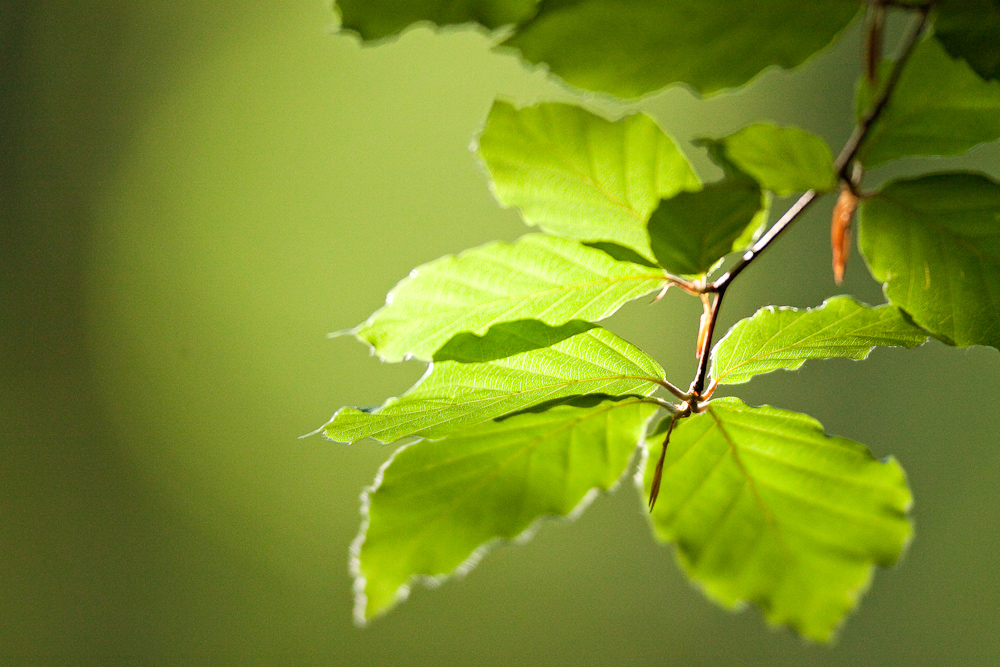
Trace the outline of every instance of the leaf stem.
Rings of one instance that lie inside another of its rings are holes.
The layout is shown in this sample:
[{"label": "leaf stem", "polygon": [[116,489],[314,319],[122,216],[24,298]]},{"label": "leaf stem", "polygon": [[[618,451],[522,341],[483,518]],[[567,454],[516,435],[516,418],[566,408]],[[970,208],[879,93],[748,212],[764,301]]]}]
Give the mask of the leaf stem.
[{"label": "leaf stem", "polygon": [[661,386],[680,400],[685,401],[691,400],[692,396],[690,393],[686,393],[665,379],[662,380],[653,378],[648,378]]},{"label": "leaf stem", "polygon": [[[702,334],[705,338],[703,349],[699,350],[697,371],[688,393],[692,401],[692,412],[697,412],[698,401],[704,397],[707,367],[716,324],[722,301],[730,284],[741,273],[795,221],[818,198],[818,193],[812,189],[802,195],[782,216],[741,258],[730,270],[705,287],[705,292],[716,294],[707,313],[707,321],[701,322]],[[862,145],[889,102],[904,69],[916,46],[926,29],[935,0],[930,0],[926,4],[905,8],[917,11],[919,16],[902,43],[896,62],[878,98],[857,125],[834,163],[834,168],[839,177],[850,186],[857,187],[853,162]]]}]

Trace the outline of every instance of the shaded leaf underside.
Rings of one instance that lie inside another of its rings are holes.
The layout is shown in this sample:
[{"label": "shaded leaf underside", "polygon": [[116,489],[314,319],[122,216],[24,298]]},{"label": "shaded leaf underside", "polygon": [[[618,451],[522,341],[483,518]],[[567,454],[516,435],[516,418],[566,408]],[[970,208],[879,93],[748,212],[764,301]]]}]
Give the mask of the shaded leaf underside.
[{"label": "shaded leaf underside", "polygon": [[935,35],[952,57],[965,59],[972,69],[985,79],[1000,80],[1000,50],[997,46],[1000,35],[1000,0],[941,0],[938,4],[938,14],[935,24]]},{"label": "shaded leaf underside", "polygon": [[515,47],[529,63],[545,63],[553,73],[575,86],[623,97],[639,97],[676,82],[685,82],[703,95],[742,85],[769,66],[795,67],[828,44],[857,15],[863,4],[860,0],[811,0],[807,4],[790,0],[706,2],[702,0],[555,0],[540,3],[535,0],[338,0],[344,28],[359,33],[363,39],[379,39],[399,32],[412,23],[430,21],[442,26],[473,22],[491,28],[514,23],[513,33],[500,47]]}]

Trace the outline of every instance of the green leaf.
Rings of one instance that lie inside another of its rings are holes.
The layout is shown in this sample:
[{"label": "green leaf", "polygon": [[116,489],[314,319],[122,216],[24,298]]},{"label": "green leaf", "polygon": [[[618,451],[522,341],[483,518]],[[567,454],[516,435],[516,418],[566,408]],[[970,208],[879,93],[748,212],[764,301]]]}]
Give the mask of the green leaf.
[{"label": "green leaf", "polygon": [[649,220],[648,231],[653,252],[659,264],[672,273],[684,275],[698,275],[706,273],[723,257],[745,242],[747,229],[759,227],[758,215],[765,203],[760,187],[750,178],[739,176],[708,185],[698,192],[684,192],[662,201]]},{"label": "green leaf", "polygon": [[972,69],[985,79],[1000,80],[1000,47],[1000,0],[943,0],[938,3],[934,29],[935,36],[952,57],[965,59]]},{"label": "green leaf", "polygon": [[[808,416],[768,407],[752,408],[733,398],[710,402],[705,412],[677,422],[666,455],[660,494],[650,519],[657,538],[676,544],[678,560],[689,576],[700,584],[711,598],[730,608],[747,601],[758,603],[769,623],[790,625],[805,637],[826,642],[869,584],[875,563],[886,568],[895,563],[913,531],[906,515],[912,501],[902,468],[893,460],[880,464],[864,446],[846,439],[826,437],[820,424]],[[648,466],[644,479],[648,494],[653,466]]]},{"label": "green leaf", "polygon": [[549,325],[559,326],[573,319],[593,321],[609,316],[625,303],[662,287],[666,278],[662,271],[615,260],[606,253],[571,240],[534,234],[524,236],[512,244],[491,243],[420,266],[390,292],[386,304],[352,332],[371,345],[384,360],[395,361],[411,357],[429,361],[440,347],[455,335],[467,331],[481,335],[495,323],[525,319],[538,319]]},{"label": "green leaf", "polygon": [[541,414],[524,414],[499,422],[487,422],[436,441],[425,441],[401,448],[381,470],[373,487],[366,491],[363,500],[365,524],[354,551],[359,555],[352,565],[356,580],[356,619],[361,624],[405,598],[411,581],[420,576],[436,582],[457,571],[467,572],[494,542],[528,537],[540,518],[547,516],[571,517],[579,514],[599,490],[609,490],[623,474],[642,436],[643,428],[657,408],[631,398],[605,402],[587,409],[561,405]]},{"label": "green leaf", "polygon": [[697,189],[701,183],[677,145],[647,115],[634,115],[612,122],[572,105],[549,103],[520,109],[500,100],[494,104],[479,143],[479,152],[492,178],[494,194],[503,205],[519,207],[526,222],[552,233],[589,241],[605,241],[628,247],[647,258],[651,256],[645,224],[661,198],[668,198],[683,190]]},{"label": "green leaf", "polygon": [[429,21],[440,26],[475,22],[491,29],[525,20],[534,15],[539,0],[336,0],[342,19],[342,29],[356,32],[363,40],[374,40],[397,34],[412,24],[423,21]]},{"label": "green leaf", "polygon": [[545,401],[587,393],[603,393],[611,395],[651,395],[663,380],[663,370],[655,361],[633,346],[607,330],[596,328],[563,340],[548,348],[538,349],[483,363],[464,363],[449,361],[432,364],[427,375],[403,396],[390,399],[379,408],[369,411],[352,408],[341,409],[323,429],[327,437],[338,442],[354,442],[369,437],[388,443],[410,435],[439,438],[464,427],[515,412]]},{"label": "green leaf", "polygon": [[750,176],[764,188],[782,197],[809,190],[824,192],[836,189],[838,179],[834,169],[832,153],[827,143],[819,137],[796,127],[781,127],[767,123],[759,123],[744,128],[720,140],[708,140],[719,145],[725,158],[742,172]]},{"label": "green leaf", "polygon": [[771,0],[762,3],[756,0],[669,0],[553,0],[542,4],[537,15],[524,24],[503,44],[518,48],[530,63],[546,63],[553,72],[575,86],[623,97],[637,97],[676,82],[685,82],[704,95],[743,84],[771,65],[793,68],[824,47],[854,18],[863,3],[858,0]]},{"label": "green leaf", "polygon": [[[918,45],[902,74],[893,95],[859,151],[858,157],[867,168],[873,168],[897,159],[910,156],[941,156],[962,154],[979,144],[1000,138],[1000,82],[985,82],[964,62],[950,58],[937,40],[928,38]],[[858,91],[857,110],[859,117],[865,114],[874,96],[872,91],[862,78]],[[886,79],[889,69],[888,63],[882,70],[882,80]]]},{"label": "green leaf", "polygon": [[861,200],[859,246],[875,279],[886,283],[885,291],[890,301],[907,312],[915,322],[946,342],[959,346],[981,344],[1000,348],[1000,184],[983,175],[970,173],[948,173],[892,182],[875,195]]},{"label": "green leaf", "polygon": [[887,305],[872,307],[862,304],[847,296],[829,298],[818,308],[801,310],[787,307],[761,309],[752,317],[738,322],[715,347],[712,354],[712,378],[720,384],[739,384],[749,381],[753,376],[781,369],[796,370],[807,360],[843,357],[859,360],[865,359],[875,346],[899,346],[911,348],[926,342],[927,334],[906,320],[897,308]]}]

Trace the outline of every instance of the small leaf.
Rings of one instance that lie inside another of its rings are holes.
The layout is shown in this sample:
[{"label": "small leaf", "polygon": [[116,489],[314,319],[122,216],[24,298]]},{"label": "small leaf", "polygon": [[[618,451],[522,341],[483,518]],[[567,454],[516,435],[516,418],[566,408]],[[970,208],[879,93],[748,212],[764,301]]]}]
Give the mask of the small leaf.
[{"label": "small leaf", "polygon": [[470,569],[495,541],[524,538],[543,516],[573,517],[581,512],[598,491],[609,490],[623,474],[642,435],[644,426],[657,408],[630,397],[587,408],[560,406],[539,414],[524,414],[499,422],[491,421],[454,434],[442,440],[420,442],[397,451],[363,498],[365,525],[355,547],[358,558],[352,565],[356,578],[356,619],[360,624],[386,610],[408,595],[409,583],[418,577],[437,579]]},{"label": "small leaf", "polygon": [[575,86],[623,97],[637,97],[677,82],[687,83],[703,95],[742,85],[771,65],[793,68],[824,47],[857,15],[863,3],[858,0],[771,0],[764,2],[745,0],[560,0],[543,3],[535,17],[517,28],[515,34],[502,44],[518,48],[530,63],[546,63],[553,72]]},{"label": "small leaf", "polygon": [[513,244],[491,243],[420,266],[390,292],[387,303],[354,331],[359,338],[371,344],[379,355],[389,362],[411,357],[429,361],[440,347],[455,335],[466,331],[481,335],[495,323],[532,318],[557,327],[573,319],[593,321],[607,317],[628,301],[662,288],[665,278],[662,271],[615,260],[602,251],[586,247],[575,241],[534,234],[524,236]]},{"label": "small leaf", "polygon": [[[826,437],[820,424],[808,416],[767,407],[752,408],[733,398],[710,402],[705,412],[677,421],[666,456],[659,499],[650,516],[656,538],[676,544],[678,559],[688,575],[703,587],[707,595],[728,608],[749,601],[757,603],[771,624],[788,624],[804,636],[817,641],[827,641],[870,583],[874,565],[889,567],[895,563],[913,531],[906,515],[912,501],[902,468],[893,460],[880,464],[864,446],[846,439]],[[648,465],[644,476],[647,494],[654,471]]]},{"label": "small leaf", "polygon": [[771,191],[782,197],[809,190],[824,192],[833,190],[837,184],[837,176],[834,169],[832,153],[827,143],[820,137],[795,127],[781,127],[767,123],[759,123],[744,128],[720,140],[702,140],[702,142],[718,144],[725,158],[741,171],[756,180],[763,189]]},{"label": "small leaf", "polygon": [[322,430],[330,440],[350,443],[369,437],[387,443],[411,435],[429,438],[440,438],[462,428],[555,399],[590,393],[651,395],[663,380],[663,371],[657,363],[635,347],[605,329],[596,328],[560,341],[551,347],[539,349],[484,363],[463,363],[448,361],[433,364],[423,379],[401,397],[390,399],[379,408],[369,411],[352,408],[342,408]]},{"label": "small leaf", "polygon": [[700,181],[677,146],[647,115],[632,115],[613,122],[571,105],[550,103],[519,109],[504,101],[495,102],[479,143],[479,152],[493,180],[493,192],[503,205],[519,207],[526,222],[554,234],[590,241],[603,241],[625,246],[645,257],[651,257],[645,223],[661,199],[699,187]]},{"label": "small leaf", "polygon": [[916,323],[947,343],[961,347],[978,344],[1000,348],[1000,184],[983,175],[970,173],[947,173],[891,182],[875,195],[863,200],[860,209],[859,246],[875,279],[886,283],[885,292],[890,301],[907,312]]},{"label": "small leaf", "polygon": [[941,0],[937,5],[937,16],[934,27],[935,36],[952,57],[964,59],[983,79],[1000,80],[1000,49],[997,44],[1000,40],[1000,0]]},{"label": "small leaf", "polygon": [[651,247],[658,263],[672,273],[684,275],[698,275],[706,273],[723,257],[734,250],[750,228],[756,229],[759,225],[758,214],[766,203],[756,182],[744,176],[709,184],[697,192],[683,192],[670,199],[663,200],[651,216],[648,226]]},{"label": "small leaf", "polygon": [[[867,168],[873,168],[903,157],[914,156],[941,156],[962,154],[979,144],[1000,138],[1000,82],[985,82],[964,62],[949,58],[937,40],[928,38],[918,45],[902,74],[893,95],[859,151],[858,157]],[[860,117],[865,114],[873,98],[873,91],[862,80],[858,88],[857,112]],[[883,81],[889,70],[887,64],[883,69]]]},{"label": "small leaf", "polygon": [[342,29],[356,32],[364,41],[373,40],[395,35],[414,23],[428,21],[440,26],[469,23],[474,22],[491,29],[525,20],[534,15],[539,0],[337,0],[336,5],[342,17]]},{"label": "small leaf", "polygon": [[817,308],[801,310],[787,307],[761,309],[753,316],[737,323],[715,347],[712,356],[712,377],[720,384],[741,384],[755,376],[781,369],[796,370],[807,360],[843,357],[859,360],[865,359],[875,346],[897,346],[912,348],[926,342],[927,334],[908,322],[896,307],[887,305],[872,307],[862,304],[847,296],[837,296],[829,299]]}]

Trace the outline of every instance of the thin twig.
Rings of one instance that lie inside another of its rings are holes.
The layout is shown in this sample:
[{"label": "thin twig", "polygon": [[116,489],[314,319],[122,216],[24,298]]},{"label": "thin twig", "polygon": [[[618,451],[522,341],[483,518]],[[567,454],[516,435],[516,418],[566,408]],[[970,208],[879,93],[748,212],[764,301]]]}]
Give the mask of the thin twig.
[{"label": "thin twig", "polygon": [[681,410],[678,406],[656,396],[643,397],[642,402],[654,404],[665,410],[672,415],[678,414]]},{"label": "thin twig", "polygon": [[[709,355],[719,311],[727,289],[733,280],[768,247],[817,199],[817,193],[810,189],[800,197],[770,229],[755,243],[731,269],[705,288],[705,292],[714,292],[716,296],[712,303],[707,326],[703,325],[707,338],[704,354],[700,355],[697,371],[689,390],[695,406],[703,396]],[[926,4],[910,8],[919,12],[919,17],[904,40],[895,64],[878,98],[856,127],[834,163],[834,168],[840,179],[856,187],[853,165],[854,159],[874,125],[884,111],[906,65],[927,26],[935,0],[931,0]]]},{"label": "thin twig", "polygon": [[649,378],[661,386],[680,400],[685,401],[689,400],[692,394],[686,393],[665,379],[659,379]]}]

